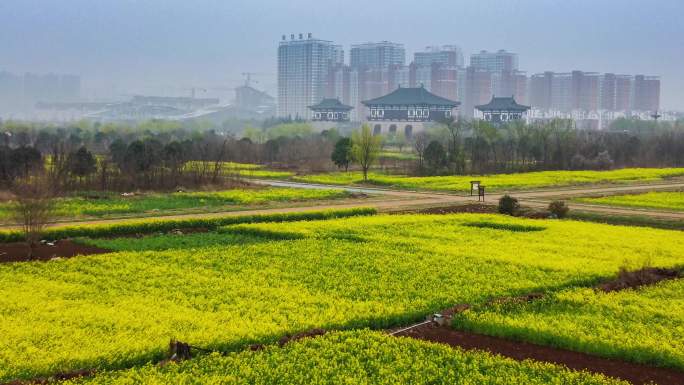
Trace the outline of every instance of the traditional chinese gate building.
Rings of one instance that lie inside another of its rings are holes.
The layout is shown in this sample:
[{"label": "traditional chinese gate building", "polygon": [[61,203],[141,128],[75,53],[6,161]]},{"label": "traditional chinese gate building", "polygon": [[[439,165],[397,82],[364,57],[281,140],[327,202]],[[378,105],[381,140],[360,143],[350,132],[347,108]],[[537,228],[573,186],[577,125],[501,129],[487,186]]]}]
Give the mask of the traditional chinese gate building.
[{"label": "traditional chinese gate building", "polygon": [[518,104],[513,97],[492,97],[491,101],[487,104],[474,107],[482,113],[483,120],[496,124],[500,124],[512,121],[525,119],[527,112],[531,107]]},{"label": "traditional chinese gate building", "polygon": [[380,97],[362,102],[369,112],[365,120],[371,127],[375,135],[382,134],[395,134],[401,132],[409,139],[413,134],[425,130],[426,123],[441,121],[454,115],[456,109],[460,103],[435,95],[421,86],[412,88],[400,87],[388,94]]}]

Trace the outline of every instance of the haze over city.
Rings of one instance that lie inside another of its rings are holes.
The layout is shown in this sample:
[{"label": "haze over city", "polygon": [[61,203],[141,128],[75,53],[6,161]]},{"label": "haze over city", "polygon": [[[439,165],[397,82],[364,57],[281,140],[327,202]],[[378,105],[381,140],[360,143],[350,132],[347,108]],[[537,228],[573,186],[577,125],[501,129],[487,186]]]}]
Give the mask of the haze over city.
[{"label": "haze over city", "polygon": [[109,97],[136,94],[189,95],[191,87],[234,87],[243,83],[242,72],[258,72],[256,86],[274,95],[277,87],[276,68],[277,46],[282,34],[305,33],[343,45],[346,55],[352,43],[387,40],[405,44],[408,62],[414,53],[430,45],[457,44],[466,57],[483,49],[493,51],[504,49],[519,54],[520,68],[531,74],[548,70],[562,72],[576,70],[661,76],[661,109],[684,110],[684,79],[681,75],[681,65],[684,61],[684,26],[679,18],[684,12],[684,3],[677,0],[640,1],[610,0],[597,2],[588,0],[568,1],[403,1],[263,1],[259,2],[206,0],[190,2],[177,0],[133,1],[88,1],[5,0],[0,5],[0,71],[77,74],[81,76],[82,95],[88,97]]},{"label": "haze over city", "polygon": [[684,385],[684,45],[683,0],[0,0],[0,385],[271,384],[550,385]]}]

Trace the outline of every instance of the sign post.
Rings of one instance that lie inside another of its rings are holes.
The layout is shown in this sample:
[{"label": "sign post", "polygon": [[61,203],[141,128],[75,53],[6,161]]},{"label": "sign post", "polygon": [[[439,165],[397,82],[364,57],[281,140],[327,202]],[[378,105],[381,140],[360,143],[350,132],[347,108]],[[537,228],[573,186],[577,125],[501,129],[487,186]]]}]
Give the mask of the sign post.
[{"label": "sign post", "polygon": [[479,191],[480,181],[470,181],[471,186],[470,191],[470,195],[473,196],[475,191]]},{"label": "sign post", "polygon": [[483,203],[485,200],[485,186],[483,185],[478,185],[478,202],[482,201]]}]

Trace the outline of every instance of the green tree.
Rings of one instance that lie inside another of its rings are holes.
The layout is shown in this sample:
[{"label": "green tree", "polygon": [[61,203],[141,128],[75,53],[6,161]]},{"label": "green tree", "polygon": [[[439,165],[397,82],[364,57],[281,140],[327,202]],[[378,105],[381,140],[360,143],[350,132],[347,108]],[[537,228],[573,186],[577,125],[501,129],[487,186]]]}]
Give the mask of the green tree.
[{"label": "green tree", "polygon": [[359,164],[362,169],[364,181],[367,181],[367,176],[370,166],[377,160],[381,145],[380,137],[372,134],[370,127],[365,123],[360,129],[352,133],[352,159]]},{"label": "green tree", "polygon": [[12,150],[9,158],[10,168],[13,172],[15,177],[26,177],[33,171],[42,170],[44,166],[42,155],[36,148],[23,146]]},{"label": "green tree", "polygon": [[446,152],[440,142],[434,140],[430,142],[425,150],[424,159],[425,157],[425,162],[430,172],[435,173],[439,172],[440,169],[446,165],[447,161],[447,157]]},{"label": "green tree", "polygon": [[77,151],[71,152],[68,156],[67,165],[68,163],[68,169],[71,174],[76,176],[80,178],[91,174],[96,171],[97,162],[93,154],[84,147],[80,147]]},{"label": "green tree", "polygon": [[352,142],[350,138],[344,137],[339,139],[336,143],[333,151],[331,157],[331,159],[335,165],[339,168],[345,167],[345,172],[348,171],[348,167],[352,159]]}]

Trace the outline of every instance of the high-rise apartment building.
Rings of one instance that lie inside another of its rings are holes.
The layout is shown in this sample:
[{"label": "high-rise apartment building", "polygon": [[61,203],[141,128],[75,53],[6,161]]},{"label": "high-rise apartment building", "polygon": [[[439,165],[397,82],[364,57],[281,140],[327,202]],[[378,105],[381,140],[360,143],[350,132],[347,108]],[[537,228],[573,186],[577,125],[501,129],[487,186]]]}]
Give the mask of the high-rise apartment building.
[{"label": "high-rise apartment building", "polygon": [[470,56],[470,66],[478,70],[483,70],[491,72],[496,72],[505,71],[512,72],[518,70],[518,55],[504,50],[500,50],[496,52],[489,52],[484,50]]},{"label": "high-rise apartment building", "polygon": [[659,110],[660,102],[660,81],[659,77],[655,76],[635,75],[633,83],[633,109],[637,111],[644,111],[655,112]]},{"label": "high-rise apartment building", "polygon": [[431,66],[434,64],[438,64],[442,66],[453,67],[464,67],[464,57],[461,48],[455,45],[446,45],[444,46],[429,46],[423,51],[414,53],[414,63],[418,66]]},{"label": "high-rise apartment building", "polygon": [[310,119],[311,111],[308,107],[319,102],[325,97],[331,69],[337,64],[341,64],[344,55],[341,46],[334,44],[330,41],[313,38],[310,33],[305,37],[301,33],[296,36],[292,33],[289,40],[284,34],[278,48],[278,116]]},{"label": "high-rise apartment building", "polygon": [[600,77],[600,101],[599,106],[601,110],[614,111],[616,110],[616,88],[617,76],[612,73],[607,73]]},{"label": "high-rise apartment building", "polygon": [[499,97],[514,97],[517,102],[526,104],[528,99],[528,81],[526,73],[522,71],[500,71],[492,73],[492,95]]},{"label": "high-rise apartment building", "polygon": [[529,89],[530,93],[529,98],[529,104],[538,109],[546,111],[551,109],[552,82],[554,73],[550,72],[546,72],[532,75],[529,79]]},{"label": "high-rise apartment building", "polygon": [[429,46],[423,51],[414,53],[414,60],[411,67],[413,81],[409,85],[414,87],[422,85],[430,91],[439,96],[453,100],[462,100],[464,93],[464,84],[465,74],[463,54],[461,48],[455,45],[446,45],[442,46]]},{"label": "high-rise apartment building", "polygon": [[631,110],[633,103],[632,87],[633,83],[633,77],[629,75],[617,75],[615,81],[615,103],[613,111],[626,111]]},{"label": "high-rise apartment building", "polygon": [[530,104],[536,109],[546,111],[555,111],[565,113],[576,111],[610,111],[614,112],[637,111],[644,112],[655,111],[659,108],[660,86],[659,77],[639,75],[618,75],[610,73],[602,74],[592,72],[574,71],[569,73],[560,73],[548,72],[532,75],[529,82],[530,96]]},{"label": "high-rise apartment building", "polygon": [[350,66],[354,69],[385,69],[395,65],[405,65],[405,48],[402,44],[385,41],[381,42],[356,44],[351,46],[350,55]]},{"label": "high-rise apartment building", "polygon": [[572,71],[572,82],[573,82],[571,90],[572,94],[572,101],[571,110],[592,111],[597,111],[599,108],[599,83],[600,76],[598,73],[594,72]]},{"label": "high-rise apartment building", "polygon": [[463,103],[459,113],[467,117],[473,117],[474,107],[488,102],[495,96],[499,98],[513,98],[516,102],[544,112],[551,112],[550,116],[565,116],[579,112],[645,112],[658,110],[660,99],[660,81],[658,77],[639,75],[635,76],[576,71],[563,73],[547,72],[527,76],[526,72],[518,70],[518,55],[504,50],[493,52],[481,51],[470,56],[470,67],[463,67],[463,53],[457,46],[427,47],[424,51],[416,52],[410,65],[405,64],[404,45],[386,41],[353,45],[350,54],[350,65],[345,65],[342,48],[327,41],[312,38],[310,34],[305,38],[302,34],[281,40],[279,51],[279,116],[310,118],[310,107],[326,98],[334,98],[354,108],[350,114],[351,121],[362,121],[368,112],[362,102],[389,94],[400,87],[422,87],[435,95]]},{"label": "high-rise apartment building", "polygon": [[470,66],[465,70],[465,87],[466,93],[463,102],[462,114],[466,117],[471,119],[474,115],[475,106],[488,103],[492,97],[492,76],[493,72],[483,69],[477,68]]}]

